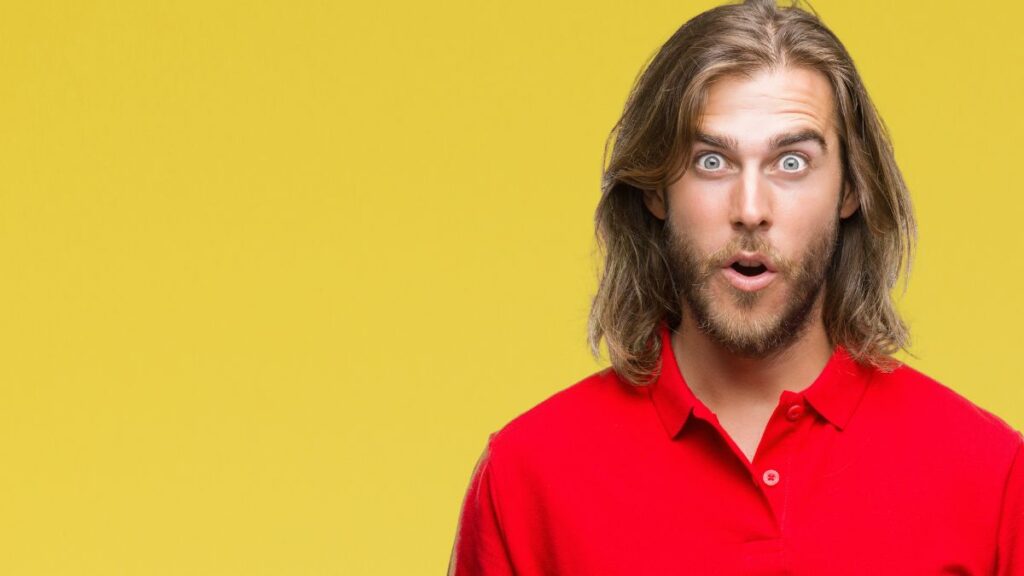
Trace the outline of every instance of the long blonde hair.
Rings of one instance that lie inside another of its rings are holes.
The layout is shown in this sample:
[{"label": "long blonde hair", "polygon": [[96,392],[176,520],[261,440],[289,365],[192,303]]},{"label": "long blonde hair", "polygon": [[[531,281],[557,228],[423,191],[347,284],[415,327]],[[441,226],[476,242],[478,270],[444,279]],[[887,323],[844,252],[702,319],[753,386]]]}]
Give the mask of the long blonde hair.
[{"label": "long blonde hair", "polygon": [[[749,75],[759,70],[795,66],[822,72],[833,88],[844,179],[859,199],[859,210],[840,224],[838,249],[829,269],[823,311],[825,328],[832,342],[843,345],[856,361],[888,370],[897,365],[889,355],[909,345],[909,331],[895,309],[891,293],[902,272],[909,273],[916,236],[916,226],[908,190],[897,165],[886,126],[876,110],[845,47],[815,14],[800,8],[798,0],[788,7],[776,6],[774,0],[748,0],[744,3],[720,6],[699,14],[676,31],[654,56],[631,89],[623,114],[606,140],[602,195],[595,214],[597,247],[604,253],[604,266],[589,317],[588,340],[593,355],[600,358],[600,340],[605,339],[613,368],[625,380],[636,385],[648,383],[656,376],[661,348],[656,328],[663,320],[674,328],[682,318],[681,304],[670,275],[665,222],[653,216],[642,202],[643,191],[661,191],[683,174],[711,82],[726,75]],[[610,158],[607,149],[614,140]]]}]

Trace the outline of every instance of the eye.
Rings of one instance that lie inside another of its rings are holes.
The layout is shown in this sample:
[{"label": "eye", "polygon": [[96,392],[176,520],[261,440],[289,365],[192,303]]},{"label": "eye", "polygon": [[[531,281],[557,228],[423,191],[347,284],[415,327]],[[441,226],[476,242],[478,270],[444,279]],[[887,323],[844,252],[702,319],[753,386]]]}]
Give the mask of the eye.
[{"label": "eye", "polygon": [[719,171],[725,163],[723,158],[719,153],[710,152],[698,156],[696,160],[697,165],[702,171],[712,172]]},{"label": "eye", "polygon": [[807,165],[807,161],[803,156],[796,154],[786,154],[781,160],[780,165],[784,172],[798,172],[804,169]]}]

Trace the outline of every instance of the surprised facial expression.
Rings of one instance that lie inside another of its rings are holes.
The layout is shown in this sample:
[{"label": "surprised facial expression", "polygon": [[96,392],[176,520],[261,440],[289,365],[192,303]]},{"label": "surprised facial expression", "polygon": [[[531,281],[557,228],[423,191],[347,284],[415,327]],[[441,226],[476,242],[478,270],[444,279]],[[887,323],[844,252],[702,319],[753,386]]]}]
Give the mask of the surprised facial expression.
[{"label": "surprised facial expression", "polygon": [[840,219],[850,216],[858,208],[854,193],[843,197],[843,176],[831,85],[822,73],[802,68],[764,70],[749,77],[729,76],[712,83],[684,175],[667,187],[664,196],[646,195],[645,200],[652,213],[667,220],[666,231],[673,278],[686,314],[690,313],[702,331],[719,344],[740,355],[760,358],[788,346],[815,318],[811,315],[835,252]]}]

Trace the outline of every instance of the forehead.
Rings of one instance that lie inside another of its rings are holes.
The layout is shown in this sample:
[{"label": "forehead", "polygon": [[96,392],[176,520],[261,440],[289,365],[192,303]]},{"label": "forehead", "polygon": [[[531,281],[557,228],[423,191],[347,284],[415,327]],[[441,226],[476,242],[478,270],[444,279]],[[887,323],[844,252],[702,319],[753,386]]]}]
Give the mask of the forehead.
[{"label": "forehead", "polygon": [[732,75],[717,79],[709,88],[706,103],[699,121],[699,129],[706,133],[720,134],[750,145],[760,144],[781,130],[815,129],[822,133],[831,145],[835,137],[833,92],[827,78],[820,72],[806,68],[786,67],[773,70],[762,70],[749,77]]}]

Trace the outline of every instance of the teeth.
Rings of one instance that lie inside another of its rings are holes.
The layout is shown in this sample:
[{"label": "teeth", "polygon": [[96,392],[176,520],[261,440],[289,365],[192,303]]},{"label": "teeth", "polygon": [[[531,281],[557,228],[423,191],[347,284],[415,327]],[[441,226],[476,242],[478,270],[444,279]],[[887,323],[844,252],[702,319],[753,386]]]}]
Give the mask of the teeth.
[{"label": "teeth", "polygon": [[761,265],[758,261],[750,260],[738,260],[737,263],[743,266],[748,267],[756,267]]}]

